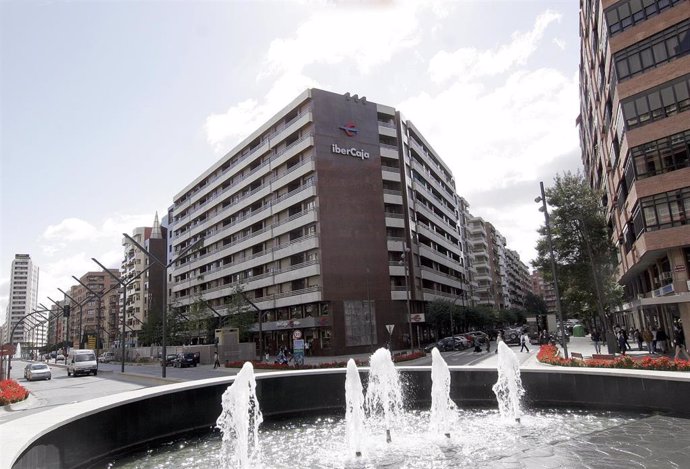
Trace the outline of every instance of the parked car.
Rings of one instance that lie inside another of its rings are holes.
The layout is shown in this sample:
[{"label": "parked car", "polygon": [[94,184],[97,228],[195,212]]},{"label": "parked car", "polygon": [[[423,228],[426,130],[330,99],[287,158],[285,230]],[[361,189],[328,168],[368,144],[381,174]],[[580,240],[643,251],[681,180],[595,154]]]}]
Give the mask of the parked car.
[{"label": "parked car", "polygon": [[114,360],[115,358],[114,352],[112,352],[108,351],[103,353],[99,356],[98,361],[101,363],[108,363]]},{"label": "parked car", "polygon": [[52,378],[51,371],[48,365],[43,363],[35,363],[26,365],[24,372],[24,376],[27,381],[32,381],[42,379],[50,380]]},{"label": "parked car", "polygon": [[487,334],[483,332],[479,331],[470,331],[472,332],[465,333],[464,336],[471,341],[473,346],[475,341],[478,341],[479,344],[485,344],[489,339]]},{"label": "parked car", "polygon": [[521,341],[522,329],[504,329],[503,334],[504,342],[508,345],[520,345]]},{"label": "parked car", "polygon": [[174,367],[180,368],[196,366],[196,361],[193,353],[180,353],[174,361]]},{"label": "parked car", "polygon": [[463,335],[455,335],[454,338],[456,342],[459,346],[458,348],[462,350],[471,347],[472,344],[470,342],[468,338]]},{"label": "parked car", "polygon": [[463,350],[467,348],[469,342],[466,338],[458,336],[452,337],[447,337],[440,340],[436,342],[429,344],[425,347],[425,350],[428,354],[435,346],[440,352],[458,350]]},{"label": "parked car", "polygon": [[167,354],[165,360],[165,366],[174,366],[175,362],[178,357],[178,355],[176,354]]}]

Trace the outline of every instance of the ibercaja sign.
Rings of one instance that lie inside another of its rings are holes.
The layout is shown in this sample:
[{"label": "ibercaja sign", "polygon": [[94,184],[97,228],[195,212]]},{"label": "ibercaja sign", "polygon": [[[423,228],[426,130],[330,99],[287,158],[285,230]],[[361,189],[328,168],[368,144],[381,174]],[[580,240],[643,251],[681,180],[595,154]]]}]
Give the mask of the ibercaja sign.
[{"label": "ibercaja sign", "polygon": [[[353,147],[346,148],[340,147],[338,144],[334,143],[331,146],[331,152],[334,154],[338,154],[358,158],[362,160],[369,159],[370,154],[364,150]],[[350,121],[344,125],[339,128],[349,137],[353,137],[357,135],[359,130],[354,122]]]}]

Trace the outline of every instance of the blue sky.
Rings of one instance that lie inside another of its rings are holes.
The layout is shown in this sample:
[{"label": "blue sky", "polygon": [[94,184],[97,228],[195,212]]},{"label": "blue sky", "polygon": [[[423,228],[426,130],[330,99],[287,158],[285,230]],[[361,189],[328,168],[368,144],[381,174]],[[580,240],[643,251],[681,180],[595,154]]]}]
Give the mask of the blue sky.
[{"label": "blue sky", "polygon": [[470,202],[472,212],[494,223],[526,262],[532,259],[541,215],[533,201],[542,179],[548,186],[557,172],[580,168],[577,132],[578,1],[382,1],[378,2],[314,1],[56,1],[0,1],[0,313],[0,322],[4,321],[11,262],[15,253],[29,253],[41,270],[39,302],[72,285],[71,277],[98,268],[89,258],[94,257],[113,267],[119,266],[121,233],[152,222],[154,213],[164,214],[174,194],[308,86],[362,95],[373,101],[395,106],[419,128],[455,173],[458,192]]}]

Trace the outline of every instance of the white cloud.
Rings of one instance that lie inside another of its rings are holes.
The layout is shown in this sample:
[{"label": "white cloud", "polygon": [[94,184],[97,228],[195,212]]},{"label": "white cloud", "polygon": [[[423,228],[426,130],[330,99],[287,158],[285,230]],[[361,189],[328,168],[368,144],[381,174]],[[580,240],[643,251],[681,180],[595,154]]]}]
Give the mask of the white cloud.
[{"label": "white cloud", "polygon": [[489,50],[481,50],[474,48],[463,47],[453,52],[440,51],[431,59],[429,70],[432,80],[437,83],[442,83],[452,79],[461,79],[466,81],[480,77],[493,76],[506,72],[517,65],[524,65],[529,57],[536,51],[546,29],[553,21],[560,21],[561,15],[551,11],[546,11],[536,19],[533,29],[526,33],[517,32],[513,33],[511,42]]},{"label": "white cloud", "polygon": [[250,99],[233,105],[224,113],[208,115],[204,126],[208,142],[218,152],[226,150],[231,145],[254,130],[287,103],[285,97],[294,97],[306,88],[319,86],[319,82],[307,74],[307,68],[314,65],[338,66],[348,70],[352,69],[362,77],[366,76],[374,69],[389,63],[394,56],[419,44],[421,32],[418,18],[421,11],[429,11],[438,17],[445,17],[451,9],[442,2],[382,2],[378,4],[346,2],[342,4],[323,4],[288,37],[273,39],[264,59],[265,68],[259,76],[259,80],[273,79],[270,88],[262,101]]},{"label": "white cloud", "polygon": [[97,235],[97,229],[89,223],[83,220],[76,218],[67,218],[56,225],[49,225],[42,235],[45,240],[55,240],[76,241],[90,239]]},{"label": "white cloud", "polygon": [[553,42],[561,51],[565,50],[566,46],[566,42],[563,40],[558,38],[554,38],[553,41]]}]

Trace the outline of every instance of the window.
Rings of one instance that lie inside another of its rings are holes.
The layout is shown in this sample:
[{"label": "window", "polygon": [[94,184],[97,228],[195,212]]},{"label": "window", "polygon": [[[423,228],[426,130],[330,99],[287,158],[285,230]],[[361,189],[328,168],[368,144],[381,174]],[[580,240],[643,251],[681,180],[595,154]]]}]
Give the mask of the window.
[{"label": "window", "polygon": [[605,10],[604,14],[608,28],[609,35],[613,36],[649,18],[658,14],[668,8],[676,5],[683,0],[623,0],[615,4]]},{"label": "window", "polygon": [[690,86],[690,75],[686,75],[671,82],[667,82],[660,86],[631,97],[621,103],[626,127],[630,129],[688,110],[690,103],[688,87]]},{"label": "window", "polygon": [[688,215],[690,215],[690,188],[685,188],[680,190],[664,193],[640,199],[639,206],[641,207],[644,220],[644,231],[652,231],[685,225],[688,223]]},{"label": "window", "polygon": [[690,20],[685,20],[616,53],[614,59],[618,81],[622,81],[635,75],[682,56],[690,52],[690,38],[688,34],[690,29]]}]

